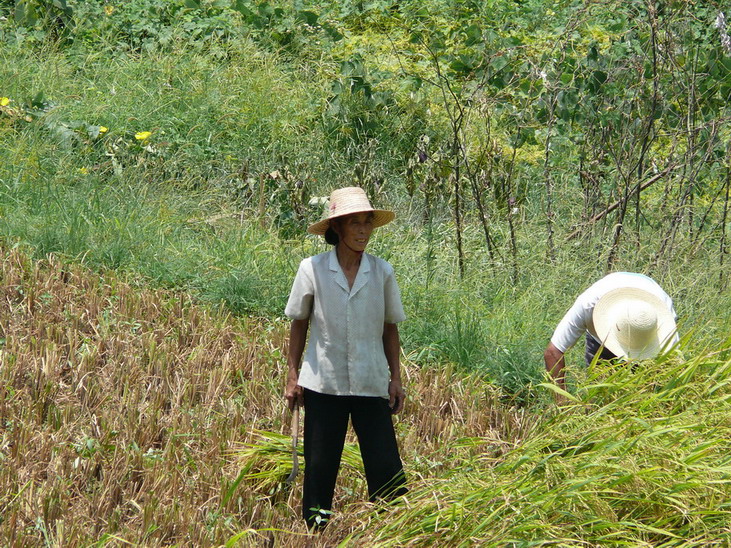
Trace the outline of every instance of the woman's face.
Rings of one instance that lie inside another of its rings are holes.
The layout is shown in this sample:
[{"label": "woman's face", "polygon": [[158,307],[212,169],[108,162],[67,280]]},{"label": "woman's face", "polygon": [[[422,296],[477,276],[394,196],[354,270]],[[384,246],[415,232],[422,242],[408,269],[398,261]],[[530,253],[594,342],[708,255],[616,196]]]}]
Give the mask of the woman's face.
[{"label": "woman's face", "polygon": [[340,243],[344,244],[353,251],[360,252],[364,251],[373,230],[373,214],[369,212],[365,212],[348,215],[338,220],[338,222],[333,224],[333,228],[338,235]]}]

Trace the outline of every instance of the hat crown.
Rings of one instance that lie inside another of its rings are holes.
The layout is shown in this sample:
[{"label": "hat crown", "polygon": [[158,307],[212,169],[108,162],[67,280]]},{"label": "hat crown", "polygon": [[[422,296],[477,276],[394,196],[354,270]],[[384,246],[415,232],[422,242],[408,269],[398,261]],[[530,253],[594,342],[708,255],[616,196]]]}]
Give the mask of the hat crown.
[{"label": "hat crown", "polygon": [[655,356],[672,340],[676,330],[674,314],[670,307],[657,295],[636,287],[618,287],[604,294],[595,305],[591,315],[596,335],[603,345],[615,355],[635,359],[647,359]]},{"label": "hat crown", "polygon": [[365,192],[361,187],[346,187],[334,190],[331,194],[328,207],[328,218],[354,213],[372,211],[374,211]]},{"label": "hat crown", "polygon": [[654,308],[645,302],[636,300],[629,300],[620,304],[621,308],[616,315],[616,326],[617,340],[628,348],[642,350],[646,348],[657,336],[658,319],[657,314]]}]

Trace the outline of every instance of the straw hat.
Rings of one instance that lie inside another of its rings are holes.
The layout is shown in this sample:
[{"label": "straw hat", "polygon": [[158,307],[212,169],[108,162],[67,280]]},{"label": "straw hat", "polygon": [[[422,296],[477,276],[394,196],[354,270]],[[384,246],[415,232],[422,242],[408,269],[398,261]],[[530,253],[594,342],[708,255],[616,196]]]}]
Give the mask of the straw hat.
[{"label": "straw hat", "polygon": [[592,319],[597,336],[607,349],[617,356],[632,359],[646,359],[654,357],[666,346],[676,332],[676,325],[673,313],[661,299],[652,293],[636,288],[627,287],[615,289],[605,294],[594,307]]},{"label": "straw hat", "polygon": [[369,212],[373,212],[373,226],[378,227],[382,226],[392,221],[395,217],[394,212],[387,210],[374,209],[371,205],[363,189],[359,187],[346,187],[332,191],[327,208],[327,217],[324,219],[308,227],[307,231],[313,234],[324,235],[327,230],[331,219],[356,213]]}]

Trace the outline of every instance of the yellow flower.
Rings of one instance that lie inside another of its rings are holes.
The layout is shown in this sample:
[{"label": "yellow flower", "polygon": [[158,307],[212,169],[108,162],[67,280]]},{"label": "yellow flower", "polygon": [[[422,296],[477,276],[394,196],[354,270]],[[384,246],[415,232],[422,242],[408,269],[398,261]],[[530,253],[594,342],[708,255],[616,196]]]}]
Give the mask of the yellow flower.
[{"label": "yellow flower", "polygon": [[135,135],[135,139],[142,141],[144,141],[148,139],[152,134],[150,131],[143,131],[141,132],[137,132]]},{"label": "yellow flower", "polygon": [[82,175],[87,175],[89,172],[88,168],[84,167],[78,169],[79,173],[84,174]]},{"label": "yellow flower", "polygon": [[0,97],[0,106],[5,107],[3,106],[7,106],[10,102],[10,99],[7,97]]},{"label": "yellow flower", "polygon": [[99,129],[99,133],[102,134],[106,133],[108,130],[108,128],[104,126],[100,126]]},{"label": "yellow flower", "polygon": [[107,16],[112,15],[115,9],[114,6],[108,5],[107,5],[103,8]]}]

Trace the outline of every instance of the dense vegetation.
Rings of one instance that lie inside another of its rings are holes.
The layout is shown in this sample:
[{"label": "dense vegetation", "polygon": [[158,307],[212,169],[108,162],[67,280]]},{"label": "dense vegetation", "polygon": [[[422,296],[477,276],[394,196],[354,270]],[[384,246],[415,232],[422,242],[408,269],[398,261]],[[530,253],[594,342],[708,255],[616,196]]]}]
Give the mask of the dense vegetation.
[{"label": "dense vegetation", "polygon": [[[321,214],[322,196],[351,182],[365,187],[375,204],[397,210],[397,221],[377,233],[370,250],[395,264],[409,318],[401,332],[413,397],[400,427],[408,467],[418,479],[408,505],[374,516],[366,504],[356,520],[333,527],[332,539],[390,544],[566,542],[692,545],[729,535],[728,472],[727,380],[731,317],[729,292],[731,39],[721,3],[641,0],[340,1],[174,0],[0,0],[0,238],[4,244],[1,432],[1,531],[8,543],[184,543],[260,542],[267,526],[301,532],[283,502],[263,500],[287,459],[279,381],[283,340],[282,311],[298,259],[326,248],[302,229]],[[580,400],[554,416],[543,381],[541,352],[555,324],[578,292],[607,271],[624,269],[649,273],[675,298],[683,339],[682,351],[640,375],[572,368],[572,390]],[[352,470],[341,505],[358,500],[363,480]],[[233,458],[235,440],[254,444]],[[244,496],[244,484],[263,498]],[[237,465],[259,476],[238,475]],[[669,403],[682,392],[683,407]]]}]

